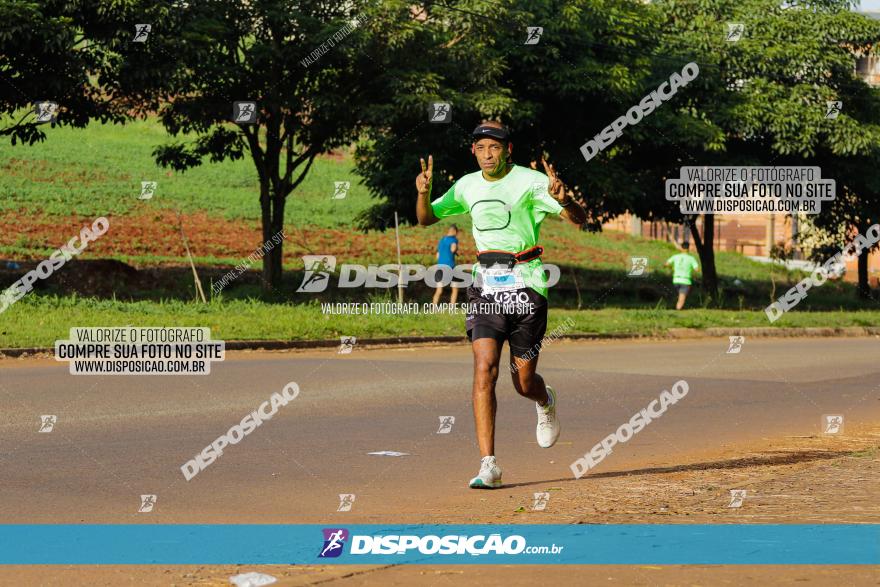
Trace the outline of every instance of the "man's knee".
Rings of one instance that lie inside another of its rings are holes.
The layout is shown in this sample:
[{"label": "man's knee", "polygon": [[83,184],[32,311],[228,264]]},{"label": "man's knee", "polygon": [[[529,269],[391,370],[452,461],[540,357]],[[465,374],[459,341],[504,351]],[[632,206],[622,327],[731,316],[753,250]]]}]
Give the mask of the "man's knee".
[{"label": "man's knee", "polygon": [[[533,385],[535,378],[535,374],[531,371],[520,368],[515,370],[512,374],[512,380],[515,390],[521,395],[528,395]],[[514,368],[517,366],[514,362]]]},{"label": "man's knee", "polygon": [[498,361],[494,360],[490,357],[478,357],[475,361],[475,372],[478,378],[495,382],[498,376]]}]

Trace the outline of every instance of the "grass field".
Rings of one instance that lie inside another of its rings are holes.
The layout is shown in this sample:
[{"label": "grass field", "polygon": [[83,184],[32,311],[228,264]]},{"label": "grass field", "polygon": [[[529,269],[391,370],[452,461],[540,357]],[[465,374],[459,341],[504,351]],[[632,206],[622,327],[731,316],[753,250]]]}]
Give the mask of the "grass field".
[{"label": "grass field", "polygon": [[[151,152],[169,139],[156,121],[142,121],[122,126],[92,124],[86,130],[47,129],[48,141],[32,146],[0,145],[0,256],[23,263],[40,261],[73,235],[86,220],[103,215],[113,218],[109,235],[91,244],[82,259],[117,259],[142,270],[183,267],[187,262],[176,225],[176,211],[182,212],[195,261],[206,275],[236,265],[260,245],[258,187],[251,160],[207,164],[181,174],[156,167]],[[283,289],[270,299],[260,294],[257,264],[208,305],[194,305],[192,281],[180,276],[140,288],[121,288],[102,299],[73,295],[58,276],[0,316],[0,346],[47,345],[66,332],[68,325],[210,325],[223,339],[326,338],[352,333],[360,337],[418,334],[461,334],[461,316],[405,317],[322,316],[318,301],[366,301],[391,294],[359,290],[331,291],[319,299],[295,293],[303,267],[301,254],[334,254],[338,263],[384,264],[397,262],[394,231],[361,233],[352,228],[354,216],[374,203],[353,172],[350,152],[317,159],[306,181],[288,200],[285,226],[284,265],[287,273]],[[695,288],[686,313],[669,312],[674,296],[669,284],[672,275],[662,264],[676,249],[671,243],[631,237],[620,233],[585,233],[554,217],[541,226],[546,261],[561,266],[562,279],[551,295],[555,323],[572,316],[577,331],[652,334],[671,327],[769,326],[761,309],[800,278],[798,273],[758,263],[733,252],[716,253],[722,299],[709,302]],[[878,324],[878,303],[857,301],[852,284],[828,282],[773,326],[852,326]],[[403,226],[400,232],[402,262],[432,265],[434,247],[449,221],[430,228]],[[649,258],[650,278],[629,280],[625,274],[631,255]],[[468,262],[475,252],[467,218],[455,218],[461,229],[461,262]],[[153,200],[138,201],[141,180],[159,182]],[[346,199],[333,200],[334,181],[352,182]],[[427,302],[431,293],[423,289],[408,292],[408,301]],[[17,275],[0,267],[2,281],[12,283]]]},{"label": "grass field", "polygon": [[[31,347],[52,347],[55,341],[68,338],[70,326],[210,326],[212,338],[224,340],[306,340],[327,339],[354,335],[361,339],[403,336],[464,336],[462,314],[447,313],[412,315],[351,316],[323,314],[319,304],[275,304],[254,300],[239,300],[204,305],[179,301],[161,302],[123,302],[111,300],[85,300],[72,297],[28,296],[0,316],[0,348]],[[694,309],[682,312],[660,308],[605,308],[598,310],[556,309],[549,312],[548,333],[562,325],[565,333],[621,333],[645,335],[661,334],[670,328],[745,327],[768,327],[768,322],[763,312],[747,311]],[[868,311],[790,312],[773,325],[787,327],[826,327],[875,326],[880,324],[880,310]]]},{"label": "grass field", "polygon": [[[179,209],[186,213],[201,210],[231,220],[260,220],[259,187],[253,163],[249,158],[219,163],[209,163],[185,172],[176,172],[156,166],[152,154],[155,147],[172,141],[158,122],[150,120],[120,125],[91,124],[86,130],[63,128],[46,129],[48,140],[31,146],[11,146],[8,141],[0,143],[0,211],[11,210],[65,216],[74,213],[85,216],[134,214],[156,208]],[[360,185],[349,159],[322,157],[316,160],[307,178],[290,198],[285,216],[287,222],[301,221],[306,217],[313,226],[339,226],[371,204],[366,189]],[[335,181],[348,181],[352,183],[347,199],[332,200]],[[142,181],[159,182],[152,200],[138,201]]]}]

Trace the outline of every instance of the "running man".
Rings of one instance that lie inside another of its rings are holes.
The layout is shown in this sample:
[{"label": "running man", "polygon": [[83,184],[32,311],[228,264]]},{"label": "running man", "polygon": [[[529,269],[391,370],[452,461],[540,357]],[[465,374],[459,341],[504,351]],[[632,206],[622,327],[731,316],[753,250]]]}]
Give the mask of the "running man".
[{"label": "running man", "polygon": [[685,241],[682,246],[683,251],[670,257],[665,263],[666,266],[673,265],[673,284],[678,293],[678,297],[676,305],[676,310],[680,310],[684,307],[685,301],[690,289],[692,282],[691,276],[693,271],[699,272],[699,265],[695,258],[688,253],[689,247],[689,242]]},{"label": "running man", "polygon": [[[451,269],[455,267],[455,260],[458,249],[458,238],[457,240],[458,229],[456,225],[452,224],[445,235],[438,243],[436,259],[438,265],[447,266]],[[438,305],[443,291],[443,286],[440,282],[442,274],[438,269],[438,276],[435,280],[438,284],[433,297],[433,305]],[[457,301],[458,289],[450,284],[452,290],[450,303],[454,305]]]},{"label": "running man", "polygon": [[495,390],[504,340],[509,342],[513,385],[519,394],[535,402],[538,416],[536,434],[539,447],[550,448],[557,440],[560,430],[557,414],[557,394],[536,371],[538,356],[547,323],[547,281],[540,258],[543,250],[538,245],[540,225],[548,214],[559,214],[577,226],[586,222],[586,214],[579,204],[569,196],[553,168],[541,159],[547,175],[512,163],[510,133],[502,124],[491,120],[480,125],[473,131],[472,151],[481,170],[461,177],[443,196],[430,201],[434,159],[429,155],[427,164],[421,159],[422,172],[417,178],[417,215],[420,225],[428,226],[442,218],[470,213],[478,254],[474,285],[467,289],[468,312],[465,326],[473,348],[474,370],[472,401],[481,460],[479,474],[470,481],[470,488],[500,488],[502,473],[496,461],[494,441],[497,404]]}]

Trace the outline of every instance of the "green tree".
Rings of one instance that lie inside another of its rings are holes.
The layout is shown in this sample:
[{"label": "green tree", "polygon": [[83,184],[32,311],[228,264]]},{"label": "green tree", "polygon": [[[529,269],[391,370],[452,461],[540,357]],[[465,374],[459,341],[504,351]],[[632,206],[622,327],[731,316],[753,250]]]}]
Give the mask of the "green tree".
[{"label": "green tree", "polygon": [[112,65],[102,47],[94,41],[106,33],[105,20],[112,15],[122,21],[128,2],[116,2],[111,6],[102,6],[98,0],[53,1],[0,0],[0,114],[4,118],[0,124],[0,136],[9,137],[12,143],[31,144],[45,140],[44,122],[38,122],[34,110],[35,103],[44,101],[58,104],[57,117],[51,124],[83,128],[92,120],[121,122],[126,114],[96,83]]},{"label": "green tree", "polygon": [[[181,171],[211,161],[251,157],[259,179],[263,237],[265,242],[283,228],[286,199],[298,188],[318,155],[353,142],[364,122],[358,104],[379,99],[371,94],[384,74],[371,57],[374,40],[382,38],[367,31],[381,31],[387,18],[373,3],[340,2],[304,3],[287,0],[189,0],[177,3],[173,10],[160,10],[144,1],[144,21],[153,25],[149,40],[139,51],[123,46],[124,38],[116,38],[114,48],[123,59],[112,84],[116,95],[143,117],[156,110],[168,133],[181,138],[157,149],[154,153],[159,164]],[[270,289],[279,286],[282,275],[282,245],[277,245],[263,257],[263,288]],[[233,102],[256,102],[257,122],[233,121]],[[395,6],[405,11],[405,5],[399,1]]]},{"label": "green tree", "polygon": [[[391,73],[383,102],[364,105],[371,117],[358,150],[358,171],[378,203],[359,218],[363,228],[386,228],[396,212],[413,223],[415,219],[414,179],[419,170],[418,159],[432,153],[435,161],[433,195],[438,197],[459,177],[476,169],[470,149],[472,129],[484,118],[499,118],[513,130],[513,161],[525,166],[545,152],[567,185],[582,199],[594,226],[635,206],[645,189],[633,177],[625,158],[601,156],[587,163],[579,150],[581,145],[633,105],[657,79],[652,60],[657,22],[643,5],[625,0],[575,0],[566,2],[542,0],[477,0],[453,5],[430,3],[419,13],[422,26],[400,39],[394,50],[381,56],[383,70]],[[452,123],[430,124],[426,109],[433,100],[452,104]],[[544,28],[536,44],[525,44],[528,26]],[[637,141],[645,130],[637,127],[633,131]],[[403,55],[418,55],[419,59],[403,59]],[[652,116],[670,116],[659,111]],[[621,147],[617,145],[611,151],[617,154]]]}]

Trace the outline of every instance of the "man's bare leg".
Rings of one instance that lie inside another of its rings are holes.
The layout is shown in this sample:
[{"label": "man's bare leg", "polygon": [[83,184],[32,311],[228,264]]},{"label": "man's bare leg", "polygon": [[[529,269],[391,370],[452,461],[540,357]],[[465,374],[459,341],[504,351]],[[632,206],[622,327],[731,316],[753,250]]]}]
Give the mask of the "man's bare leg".
[{"label": "man's bare leg", "polygon": [[680,293],[679,292],[676,306],[676,310],[680,310],[684,308],[686,298],[686,294]]},{"label": "man's bare leg", "polygon": [[511,352],[510,361],[512,372],[512,378],[514,387],[520,395],[538,403],[542,406],[546,404],[549,398],[546,390],[546,386],[543,379],[536,371],[539,356],[528,360],[515,356]]},{"label": "man's bare leg", "polygon": [[476,431],[481,457],[485,457],[494,455],[495,418],[497,407],[495,388],[497,380],[500,357],[501,343],[491,338],[480,338],[473,341],[474,369],[473,389],[472,396]]},{"label": "man's bare leg", "polygon": [[512,352],[510,359],[513,384],[517,392],[522,396],[536,402],[538,415],[538,423],[536,429],[536,438],[540,447],[549,448],[555,444],[559,436],[560,428],[556,413],[556,405],[557,399],[556,392],[548,387],[541,376],[536,372],[538,357],[527,360],[514,356]]}]

